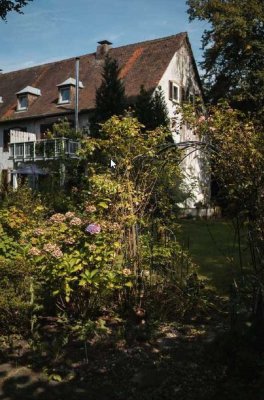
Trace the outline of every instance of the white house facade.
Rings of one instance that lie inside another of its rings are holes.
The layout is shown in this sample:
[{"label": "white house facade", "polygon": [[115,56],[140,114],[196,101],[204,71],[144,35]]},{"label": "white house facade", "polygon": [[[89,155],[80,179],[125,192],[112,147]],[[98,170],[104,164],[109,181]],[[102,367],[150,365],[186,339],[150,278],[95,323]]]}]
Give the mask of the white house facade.
[{"label": "white house facade", "polygon": [[[0,74],[0,175],[2,190],[11,181],[15,187],[18,173],[31,174],[29,166],[36,165],[39,160],[44,161],[57,157],[62,148],[69,157],[75,157],[78,146],[74,141],[55,141],[53,145],[44,140],[44,133],[59,119],[66,117],[74,124],[76,117],[76,97],[78,92],[78,120],[79,128],[89,134],[89,118],[94,109],[96,88],[100,86],[102,68],[106,54],[117,60],[120,67],[120,77],[124,83],[126,95],[132,103],[138,94],[142,85],[147,90],[153,91],[160,86],[163,91],[171,123],[171,131],[174,142],[179,143],[198,140],[193,131],[184,125],[180,127],[179,114],[176,112],[183,100],[193,101],[196,96],[202,97],[202,89],[187,34],[182,33],[173,36],[134,44],[113,49],[110,42],[104,41],[100,42],[95,53],[78,57],[79,73],[77,81],[76,74],[76,58],[68,59],[23,70]],[[210,178],[206,169],[204,156],[200,151],[192,149],[184,158],[182,165],[185,177],[184,181],[186,185],[192,187],[193,196],[182,206],[189,207],[194,207],[196,203],[204,204],[208,203],[210,192]],[[34,173],[42,173],[36,167]],[[78,81],[78,90],[75,89]]]}]

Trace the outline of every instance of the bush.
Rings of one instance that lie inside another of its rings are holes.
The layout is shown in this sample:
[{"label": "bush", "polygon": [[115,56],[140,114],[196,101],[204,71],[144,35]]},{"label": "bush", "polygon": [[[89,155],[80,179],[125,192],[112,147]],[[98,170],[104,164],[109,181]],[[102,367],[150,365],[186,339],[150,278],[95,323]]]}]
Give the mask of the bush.
[{"label": "bush", "polygon": [[26,336],[30,331],[32,304],[32,278],[31,274],[32,272],[29,264],[22,260],[12,261],[2,260],[0,263],[0,335],[8,335],[14,333],[18,333]]}]

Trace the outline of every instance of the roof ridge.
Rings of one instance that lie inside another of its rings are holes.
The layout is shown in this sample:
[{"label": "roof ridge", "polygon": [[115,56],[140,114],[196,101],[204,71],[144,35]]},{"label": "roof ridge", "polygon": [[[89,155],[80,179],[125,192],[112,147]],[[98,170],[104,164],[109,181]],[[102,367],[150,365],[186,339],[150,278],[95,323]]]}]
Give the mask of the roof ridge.
[{"label": "roof ridge", "polygon": [[[176,34],[167,36],[165,37],[147,40],[128,44],[116,47],[111,48],[110,52],[111,51],[131,46],[140,45],[150,43],[154,43],[182,36],[184,38],[185,38],[189,35],[188,34],[185,30],[185,32],[181,32]],[[66,58],[48,62],[25,68],[23,68],[7,72],[2,72],[0,76],[5,76],[9,74],[12,74],[17,73],[23,71],[29,71],[38,68],[44,67],[48,65],[55,64],[55,63],[68,62],[72,60],[75,60],[77,56],[73,56],[73,57]],[[95,52],[91,52],[93,53],[89,53],[83,54],[77,57],[84,57],[91,56],[95,54]]]},{"label": "roof ridge", "polygon": [[136,45],[140,45],[146,43],[150,43],[162,41],[174,38],[181,36],[185,37],[188,35],[187,32],[181,32],[179,33],[174,35],[170,35],[165,37],[153,39],[146,40],[138,42],[128,44],[116,47],[111,48],[111,50],[113,50],[125,47]]}]

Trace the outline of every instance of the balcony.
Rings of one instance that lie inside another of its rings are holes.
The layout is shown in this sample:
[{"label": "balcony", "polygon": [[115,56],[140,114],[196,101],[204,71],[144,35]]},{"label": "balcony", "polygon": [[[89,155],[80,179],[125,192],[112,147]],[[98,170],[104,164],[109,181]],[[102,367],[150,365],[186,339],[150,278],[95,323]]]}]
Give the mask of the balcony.
[{"label": "balcony", "polygon": [[41,161],[62,159],[69,158],[78,158],[78,151],[80,148],[80,142],[78,141],[61,137],[63,138],[50,139],[46,139],[34,141],[23,141],[9,144],[10,150],[10,155],[9,159],[13,160],[15,162],[24,161],[22,162],[33,161]]}]

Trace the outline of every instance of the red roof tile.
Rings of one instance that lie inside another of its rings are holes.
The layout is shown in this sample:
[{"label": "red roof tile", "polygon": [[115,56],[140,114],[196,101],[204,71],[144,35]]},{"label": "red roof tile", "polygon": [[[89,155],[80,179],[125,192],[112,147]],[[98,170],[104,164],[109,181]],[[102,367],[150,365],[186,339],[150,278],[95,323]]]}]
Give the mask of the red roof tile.
[{"label": "red roof tile", "polygon": [[[55,62],[30,68],[2,74],[0,76],[0,94],[3,98],[3,103],[0,103],[0,121],[10,120],[14,120],[66,113],[70,112],[74,110],[74,103],[63,105],[58,105],[58,90],[57,85],[69,78],[75,76],[75,58],[71,58],[64,60]],[[153,90],[159,82],[175,52],[181,47],[184,42],[188,40],[186,33],[180,33],[173,36],[124,46],[110,49],[108,54],[117,60],[120,68],[120,76],[124,81],[126,93],[127,97],[134,97],[139,93],[141,85],[144,85],[146,90]],[[100,85],[102,68],[105,60],[96,58],[96,53],[80,56],[80,79],[85,87],[79,91],[79,111],[93,109],[95,105],[95,96],[96,90]],[[16,111],[16,93],[27,86],[32,86],[41,90],[41,95],[32,103],[27,111],[19,112]]]}]

